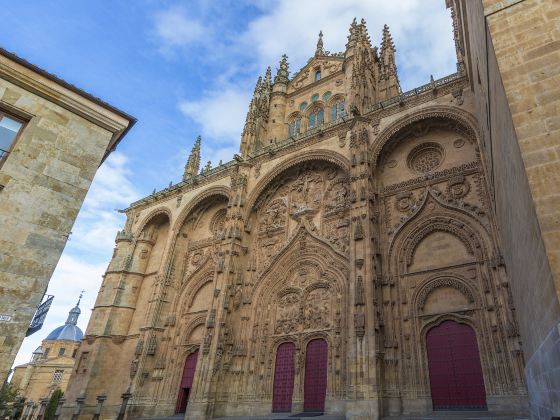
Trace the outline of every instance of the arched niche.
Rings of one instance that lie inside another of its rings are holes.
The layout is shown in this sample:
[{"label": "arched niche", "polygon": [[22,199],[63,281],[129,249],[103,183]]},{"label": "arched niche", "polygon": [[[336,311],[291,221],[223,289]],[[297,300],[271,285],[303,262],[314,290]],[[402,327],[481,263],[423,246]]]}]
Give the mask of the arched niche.
[{"label": "arched niche", "polygon": [[379,134],[375,142],[371,143],[369,150],[369,154],[372,165],[375,170],[382,170],[387,161],[387,157],[392,153],[395,147],[402,143],[404,138],[412,136],[418,138],[428,134],[427,127],[442,129],[453,133],[467,142],[471,143],[476,148],[478,128],[475,117],[461,109],[449,106],[432,106],[419,110],[415,110],[405,115],[384,128]]},{"label": "arched niche", "polygon": [[204,335],[205,328],[203,323],[196,325],[189,333],[187,337],[186,342],[188,344],[197,344],[201,343]]},{"label": "arched niche", "polygon": [[248,200],[251,211],[248,216],[252,237],[252,246],[257,272],[262,272],[265,268],[285,245],[304,220],[317,235],[325,240],[338,251],[346,254],[349,244],[349,226],[350,190],[348,174],[346,168],[333,161],[316,158],[302,161],[294,165],[285,165],[281,171],[274,170],[275,177],[259,188],[261,193]]},{"label": "arched niche", "polygon": [[[137,308],[145,308],[149,306],[154,294],[156,281],[157,277],[160,272],[164,258],[165,251],[168,243],[170,224],[170,220],[167,212],[156,212],[150,219],[145,222],[141,231],[136,235],[134,251],[130,269],[131,273],[136,273],[142,277],[135,285],[139,289],[138,296],[135,303]],[[129,329],[132,334],[138,333],[145,322],[146,312],[137,310],[134,313]]]},{"label": "arched niche", "polygon": [[197,312],[205,310],[208,310],[211,304],[213,295],[213,282],[210,278],[198,288],[192,297],[187,307],[187,312]]},{"label": "arched niche", "polygon": [[453,312],[455,311],[468,309],[471,305],[468,297],[460,290],[452,286],[442,286],[432,290],[427,296],[423,306],[424,313],[429,314]]},{"label": "arched niche", "polygon": [[411,259],[408,266],[408,270],[412,272],[419,271],[441,267],[451,266],[473,261],[473,253],[468,244],[463,241],[452,233],[442,230],[433,230],[425,235],[416,245],[411,255]]},{"label": "arched niche", "polygon": [[225,220],[228,201],[228,197],[220,194],[214,194],[201,201],[195,206],[191,210],[183,219],[183,222],[179,229],[179,236],[184,238],[188,237],[190,241],[194,241],[213,238],[222,238],[225,234]]},{"label": "arched niche", "polygon": [[383,187],[395,185],[414,179],[433,176],[470,163],[479,161],[477,146],[462,126],[455,124],[448,119],[433,117],[409,123],[410,125],[403,127],[388,140],[377,158],[376,170]]},{"label": "arched niche", "polygon": [[170,219],[168,213],[164,211],[157,211],[150,219],[146,220],[141,231],[137,234],[137,245],[135,251],[134,265],[137,270],[146,274],[156,272],[160,266],[163,255],[167,242],[170,226]]}]

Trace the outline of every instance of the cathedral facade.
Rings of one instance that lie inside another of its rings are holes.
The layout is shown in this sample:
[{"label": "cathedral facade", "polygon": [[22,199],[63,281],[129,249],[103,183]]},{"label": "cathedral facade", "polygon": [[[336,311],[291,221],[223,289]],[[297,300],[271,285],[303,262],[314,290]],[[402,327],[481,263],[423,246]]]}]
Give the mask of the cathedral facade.
[{"label": "cathedral facade", "polygon": [[257,82],[242,135],[240,151],[232,161],[214,168],[200,166],[200,138],[195,142],[181,182],[132,204],[126,211],[127,223],[117,236],[114,253],[103,280],[66,395],[68,405],[82,392],[86,395],[85,413],[94,407],[96,395],[106,393],[105,411],[118,413],[121,394],[129,388],[133,396],[129,408],[130,418],[183,413],[190,419],[305,411],[345,414],[348,418],[372,419],[405,413],[427,413],[435,409],[486,409],[497,412],[525,412],[527,402],[522,344],[490,195],[491,181],[480,145],[480,125],[464,59],[458,47],[458,72],[405,93],[400,89],[393,42],[388,27],[383,28],[380,47],[373,47],[364,22],[352,22],[345,52],[326,52],[320,35],[314,55],[302,69],[290,77],[287,57],[283,57],[274,78],[270,69]]}]

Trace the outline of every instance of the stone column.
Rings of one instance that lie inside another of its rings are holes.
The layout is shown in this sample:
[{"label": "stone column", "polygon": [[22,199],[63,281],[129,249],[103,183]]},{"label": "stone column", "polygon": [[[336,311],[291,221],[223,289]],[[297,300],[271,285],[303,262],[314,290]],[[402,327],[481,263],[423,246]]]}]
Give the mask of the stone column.
[{"label": "stone column", "polygon": [[38,404],[36,403],[34,403],[31,409],[29,416],[29,420],[33,420],[35,412],[38,406]]},{"label": "stone column", "polygon": [[49,400],[48,398],[42,398],[38,401],[40,402],[40,407],[39,412],[37,418],[37,420],[43,420],[43,419],[47,404],[48,404]]},{"label": "stone column", "polygon": [[96,399],[97,400],[97,404],[95,410],[95,412],[92,418],[92,420],[99,420],[102,408],[102,406],[107,397],[106,395],[98,395]]},{"label": "stone column", "polygon": [[73,414],[71,418],[72,420],[76,420],[79,418],[82,407],[85,401],[85,397],[83,394],[76,398],[76,406]]},{"label": "stone column", "polygon": [[195,378],[185,418],[207,419],[212,417],[216,389],[220,384],[223,373],[229,370],[233,349],[234,332],[228,324],[228,312],[232,304],[230,300],[234,290],[237,276],[242,274],[239,260],[242,253],[241,242],[243,227],[242,211],[245,201],[247,182],[250,165],[244,162],[239,162],[237,167],[231,178],[232,195],[228,204],[227,222],[225,227],[226,235],[219,252],[219,259],[216,271],[216,292],[208,315],[206,336],[199,357],[200,367],[197,367],[197,374]]},{"label": "stone column", "polygon": [[357,419],[378,418],[380,411],[378,389],[380,380],[376,357],[379,325],[378,315],[375,306],[378,302],[375,275],[375,261],[376,249],[373,228],[375,222],[374,199],[372,181],[372,172],[368,156],[368,150],[371,134],[369,122],[356,116],[358,120],[350,134],[350,152],[351,166],[350,177],[351,223],[349,280],[351,304],[349,315],[353,320],[353,331],[350,342],[348,361],[350,377],[349,395],[356,401],[348,406],[347,412]]},{"label": "stone column", "polygon": [[33,406],[33,401],[31,400],[27,402],[26,401],[24,410],[22,414],[21,420],[27,420],[30,411],[32,406]]},{"label": "stone column", "polygon": [[121,396],[122,402],[117,419],[118,420],[124,420],[126,414],[126,410],[128,402],[132,396],[130,392],[130,386]]},{"label": "stone column", "polygon": [[54,419],[54,420],[58,420],[60,418],[62,407],[66,401],[65,398],[60,398],[55,412]]}]

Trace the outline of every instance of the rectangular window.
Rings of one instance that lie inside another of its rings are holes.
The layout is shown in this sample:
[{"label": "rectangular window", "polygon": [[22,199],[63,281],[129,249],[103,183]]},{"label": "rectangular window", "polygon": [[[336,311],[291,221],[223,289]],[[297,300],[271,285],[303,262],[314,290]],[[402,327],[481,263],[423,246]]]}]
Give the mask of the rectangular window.
[{"label": "rectangular window", "polygon": [[49,355],[51,348],[47,348],[44,353],[44,356],[45,358]]},{"label": "rectangular window", "polygon": [[13,148],[15,141],[17,137],[20,132],[23,125],[23,121],[11,116],[4,113],[5,112],[0,111],[0,164],[7,156]]},{"label": "rectangular window", "polygon": [[77,353],[77,349],[74,349],[72,354],[72,358],[75,358]]},{"label": "rectangular window", "polygon": [[65,348],[60,348],[59,351],[58,356],[63,356],[65,353]]},{"label": "rectangular window", "polygon": [[57,369],[58,370],[55,370],[53,375],[52,382],[57,383],[61,381],[64,371],[65,370],[61,370]]}]

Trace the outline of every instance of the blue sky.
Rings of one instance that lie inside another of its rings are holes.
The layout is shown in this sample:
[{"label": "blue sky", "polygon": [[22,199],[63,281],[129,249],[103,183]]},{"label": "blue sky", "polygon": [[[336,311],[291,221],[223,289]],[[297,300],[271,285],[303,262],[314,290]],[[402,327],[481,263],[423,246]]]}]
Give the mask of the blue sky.
[{"label": "blue sky", "polygon": [[97,173],[74,227],[73,232],[51,281],[48,292],[56,296],[43,330],[26,339],[15,362],[24,363],[50,330],[63,323],[82,289],[86,289],[79,325],[84,331],[105,269],[112,253],[114,236],[125,220],[114,210],[124,208],[132,201],[180,180],[185,160],[197,134],[203,135],[202,161],[228,161],[238,149],[240,134],[256,79],[270,64],[274,74],[282,53],[288,54],[292,75],[314,54],[318,31],[323,30],[326,50],[343,51],[352,18],[366,18],[373,45],[379,45],[383,24],[389,24],[397,49],[397,62],[402,88],[408,90],[427,82],[432,74],[437,78],[455,72],[455,62],[451,19],[444,0],[298,0],[200,0],[178,1],[139,0],[100,0],[93,2],[69,0],[34,0],[15,2],[0,1],[4,4],[0,29],[0,45],[136,117],[139,121]]}]

